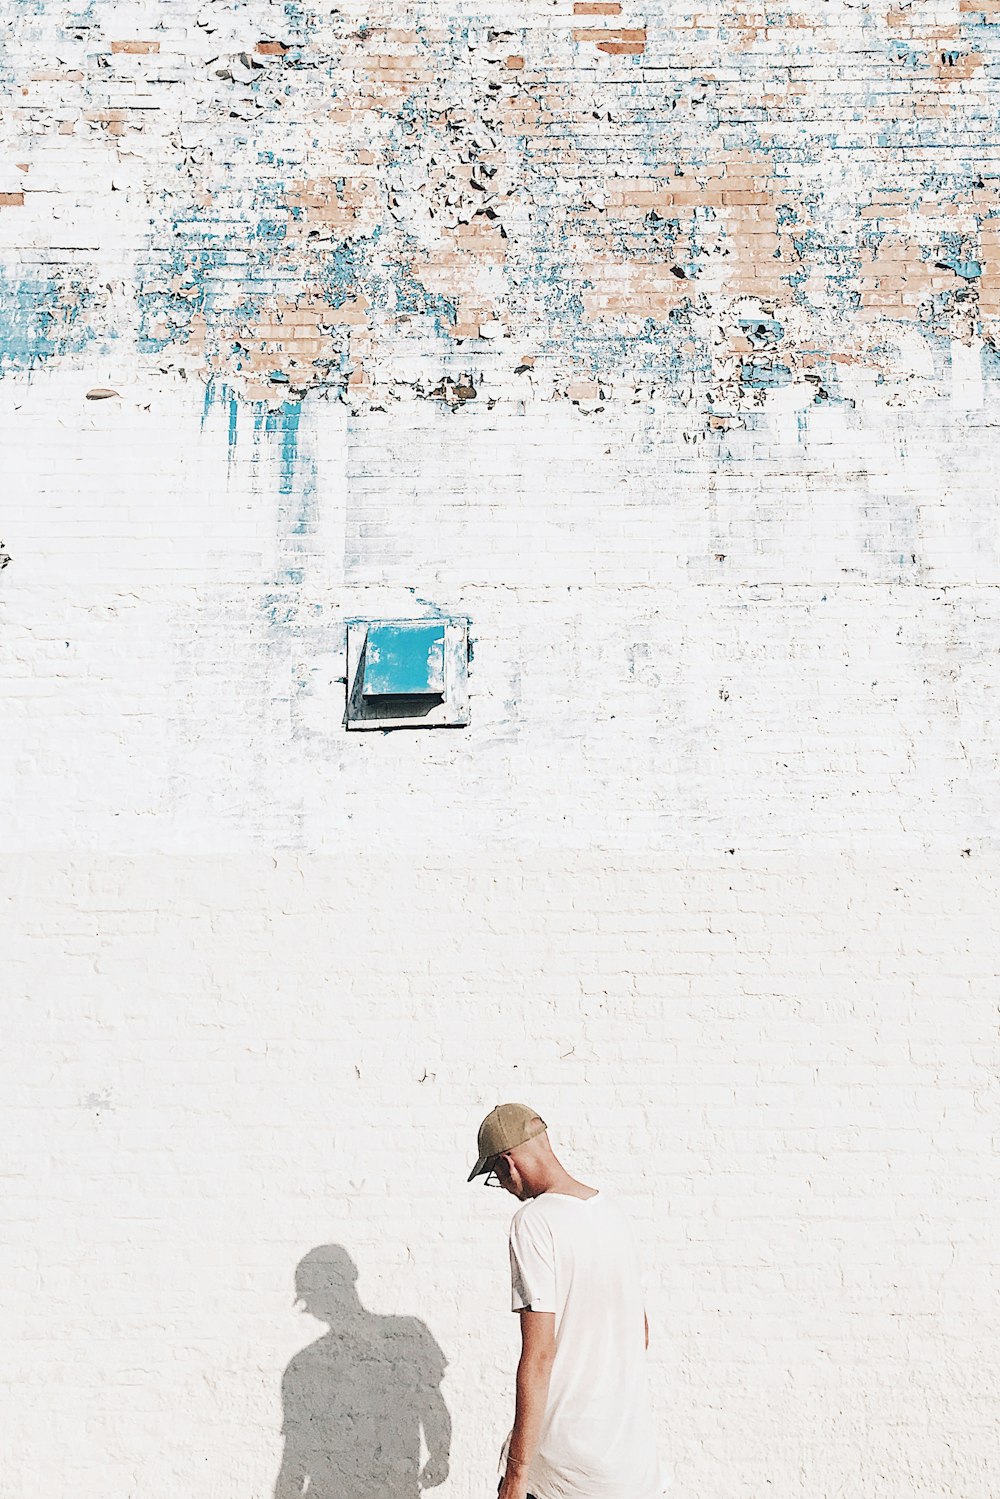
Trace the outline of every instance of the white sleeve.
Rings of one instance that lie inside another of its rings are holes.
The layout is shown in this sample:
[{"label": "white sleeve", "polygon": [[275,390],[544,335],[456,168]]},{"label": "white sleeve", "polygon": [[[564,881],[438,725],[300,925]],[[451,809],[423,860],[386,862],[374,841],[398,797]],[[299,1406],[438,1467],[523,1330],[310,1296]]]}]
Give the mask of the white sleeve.
[{"label": "white sleeve", "polygon": [[522,1213],[518,1213],[511,1224],[510,1237],[510,1252],[512,1287],[512,1310],[516,1312],[527,1309],[534,1311],[555,1312],[557,1308],[554,1247],[550,1230],[546,1224],[527,1221]]}]

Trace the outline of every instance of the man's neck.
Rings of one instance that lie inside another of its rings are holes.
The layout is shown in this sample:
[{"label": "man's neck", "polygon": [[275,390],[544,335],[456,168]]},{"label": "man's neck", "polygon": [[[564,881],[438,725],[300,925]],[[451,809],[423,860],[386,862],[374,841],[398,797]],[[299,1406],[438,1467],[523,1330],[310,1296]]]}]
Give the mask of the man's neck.
[{"label": "man's neck", "polygon": [[548,1193],[570,1196],[584,1200],[597,1195],[597,1189],[586,1185],[574,1178],[559,1164],[547,1173],[533,1195],[538,1196]]}]

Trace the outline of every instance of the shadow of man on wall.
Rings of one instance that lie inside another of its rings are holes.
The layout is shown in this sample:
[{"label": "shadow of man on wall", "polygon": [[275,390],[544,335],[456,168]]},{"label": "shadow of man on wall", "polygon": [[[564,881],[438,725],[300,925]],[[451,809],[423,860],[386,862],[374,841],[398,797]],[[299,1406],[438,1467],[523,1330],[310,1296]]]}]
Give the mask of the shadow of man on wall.
[{"label": "shadow of man on wall", "polygon": [[[365,1309],[356,1292],[357,1268],[347,1252],[338,1245],[322,1245],[310,1251],[297,1266],[295,1281],[298,1303],[329,1330],[293,1357],[282,1379],[284,1453],[273,1499],[375,1499],[417,1499],[422,1490],[442,1484],[448,1473],[452,1421],[439,1389],[446,1365],[445,1357],[426,1325],[415,1317],[377,1315]],[[421,1466],[421,1436],[428,1455]]]}]

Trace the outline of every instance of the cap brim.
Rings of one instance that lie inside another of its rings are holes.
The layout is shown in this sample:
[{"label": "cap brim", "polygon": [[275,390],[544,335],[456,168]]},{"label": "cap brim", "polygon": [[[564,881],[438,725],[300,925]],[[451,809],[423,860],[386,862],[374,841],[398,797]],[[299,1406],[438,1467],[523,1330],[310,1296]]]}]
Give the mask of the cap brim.
[{"label": "cap brim", "polygon": [[481,1156],[467,1179],[468,1182],[472,1182],[477,1176],[487,1173],[490,1168],[490,1163],[496,1158],[492,1156]]}]

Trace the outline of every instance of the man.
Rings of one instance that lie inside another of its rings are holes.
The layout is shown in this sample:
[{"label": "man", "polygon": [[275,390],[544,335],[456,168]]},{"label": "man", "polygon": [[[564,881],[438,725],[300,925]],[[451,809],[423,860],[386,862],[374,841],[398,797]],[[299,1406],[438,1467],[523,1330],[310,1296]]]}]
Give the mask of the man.
[{"label": "man", "polygon": [[524,1203],[512,1220],[510,1235],[513,1310],[520,1313],[522,1348],[517,1372],[514,1426],[504,1448],[499,1499],[651,1499],[663,1493],[644,1368],[648,1334],[634,1241],[626,1219],[604,1193],[573,1178],[554,1155],[545,1122],[527,1105],[500,1104],[484,1119],[478,1134],[478,1160],[468,1180],[484,1175],[488,1184],[500,1185]]}]

